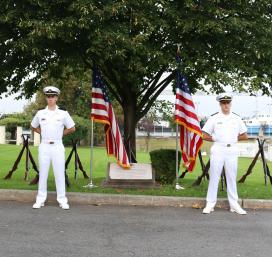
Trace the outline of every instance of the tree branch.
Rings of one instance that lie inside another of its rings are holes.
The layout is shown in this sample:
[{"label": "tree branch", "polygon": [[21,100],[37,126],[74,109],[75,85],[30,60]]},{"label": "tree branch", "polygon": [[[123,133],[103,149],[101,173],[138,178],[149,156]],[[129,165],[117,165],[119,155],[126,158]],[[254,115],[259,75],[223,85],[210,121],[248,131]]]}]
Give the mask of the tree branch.
[{"label": "tree branch", "polygon": [[82,57],[83,61],[87,67],[92,68],[92,64],[87,60],[85,60],[87,59],[83,57],[83,59]]},{"label": "tree branch", "polygon": [[[165,67],[164,67],[159,71],[158,71],[156,75],[146,84],[148,85],[144,87],[137,95],[137,97],[141,96],[149,86],[151,83],[152,82],[152,83],[151,87],[155,87],[153,86],[156,85],[162,75],[165,71]],[[155,81],[153,82],[151,81]]]},{"label": "tree branch", "polygon": [[170,82],[176,75],[176,71],[173,71],[170,75],[158,84],[154,89],[155,92],[159,87],[165,83],[166,80],[167,82],[170,78]]},{"label": "tree branch", "polygon": [[[108,65],[107,65],[103,65],[103,69],[102,69],[107,76],[108,83],[109,82],[115,86],[115,87],[117,92],[116,91],[116,94],[118,94],[117,91],[118,93],[119,91],[120,98],[124,98],[121,96],[124,96],[124,92],[121,86],[119,85],[121,84],[117,78],[116,74],[112,71],[114,70],[108,68]],[[112,65],[110,64],[109,64],[110,67]]]},{"label": "tree branch", "polygon": [[107,80],[107,79],[104,78],[104,82],[105,82],[107,87],[111,93],[112,93],[114,97],[120,104],[122,107],[122,102],[120,94],[119,96],[118,94],[110,84]]},{"label": "tree branch", "polygon": [[150,100],[145,102],[148,103],[142,111],[139,108],[137,112],[138,113],[140,114],[137,116],[137,120],[138,120],[145,115],[146,115],[149,110],[154,102],[161,93],[167,86],[172,80],[174,78],[175,74],[175,72],[172,73],[172,74],[167,77],[164,81],[164,83],[154,95],[150,98],[147,98]]},{"label": "tree branch", "polygon": [[146,103],[150,98],[150,97],[157,89],[163,85],[164,85],[165,82],[169,80],[171,81],[174,77],[175,76],[175,72],[172,72],[170,75],[158,84],[157,85],[155,84],[152,85],[152,90],[151,88],[149,89],[148,90],[143,97],[140,102],[138,106],[140,110],[143,108]]},{"label": "tree branch", "polygon": [[[111,85],[111,83],[109,81],[108,77],[104,76],[102,76],[102,78],[104,81],[107,87],[117,101],[122,105],[122,102],[120,94],[119,96],[118,94]],[[93,65],[87,60],[85,59],[87,58],[83,58],[84,63],[89,67],[92,69],[93,69]]]}]

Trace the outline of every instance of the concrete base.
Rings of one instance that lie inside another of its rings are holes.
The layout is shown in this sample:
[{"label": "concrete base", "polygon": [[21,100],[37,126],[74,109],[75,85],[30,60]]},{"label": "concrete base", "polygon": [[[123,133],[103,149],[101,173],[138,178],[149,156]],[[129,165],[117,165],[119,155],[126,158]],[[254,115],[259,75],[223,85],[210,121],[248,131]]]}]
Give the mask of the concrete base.
[{"label": "concrete base", "polygon": [[108,163],[107,175],[106,179],[102,184],[103,187],[118,188],[155,188],[160,186],[159,184],[155,183],[155,175],[150,164],[133,163],[131,166],[131,169],[124,169],[115,163]]}]

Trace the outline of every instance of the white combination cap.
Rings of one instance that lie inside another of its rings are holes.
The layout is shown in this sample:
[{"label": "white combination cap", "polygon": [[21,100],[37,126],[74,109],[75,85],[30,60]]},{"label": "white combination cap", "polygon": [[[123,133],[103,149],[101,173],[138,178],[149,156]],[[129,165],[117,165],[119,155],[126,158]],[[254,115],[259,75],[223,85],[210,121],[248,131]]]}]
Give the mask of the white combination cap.
[{"label": "white combination cap", "polygon": [[232,101],[232,94],[230,93],[224,92],[226,93],[223,93],[219,94],[216,98],[216,100],[220,102],[221,101]]},{"label": "white combination cap", "polygon": [[45,95],[59,95],[60,93],[60,91],[57,87],[53,86],[48,86],[44,88],[43,91]]}]

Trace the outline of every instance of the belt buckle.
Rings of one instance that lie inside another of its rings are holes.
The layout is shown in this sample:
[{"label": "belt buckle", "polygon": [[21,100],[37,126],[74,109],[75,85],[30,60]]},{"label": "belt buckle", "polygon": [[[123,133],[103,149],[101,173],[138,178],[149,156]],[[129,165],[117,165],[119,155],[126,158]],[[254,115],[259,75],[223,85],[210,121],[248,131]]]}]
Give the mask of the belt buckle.
[{"label": "belt buckle", "polygon": [[225,146],[230,147],[231,147],[231,144],[228,144]]},{"label": "belt buckle", "polygon": [[53,141],[49,141],[49,144],[54,144],[54,142]]}]

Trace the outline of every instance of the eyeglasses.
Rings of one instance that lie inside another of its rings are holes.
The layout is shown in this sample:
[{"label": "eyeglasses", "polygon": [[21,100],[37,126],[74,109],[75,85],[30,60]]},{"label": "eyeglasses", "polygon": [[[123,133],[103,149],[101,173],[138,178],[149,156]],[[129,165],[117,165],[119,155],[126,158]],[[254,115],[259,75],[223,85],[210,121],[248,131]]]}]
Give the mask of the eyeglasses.
[{"label": "eyeglasses", "polygon": [[53,98],[57,95],[46,95],[46,98]]}]

